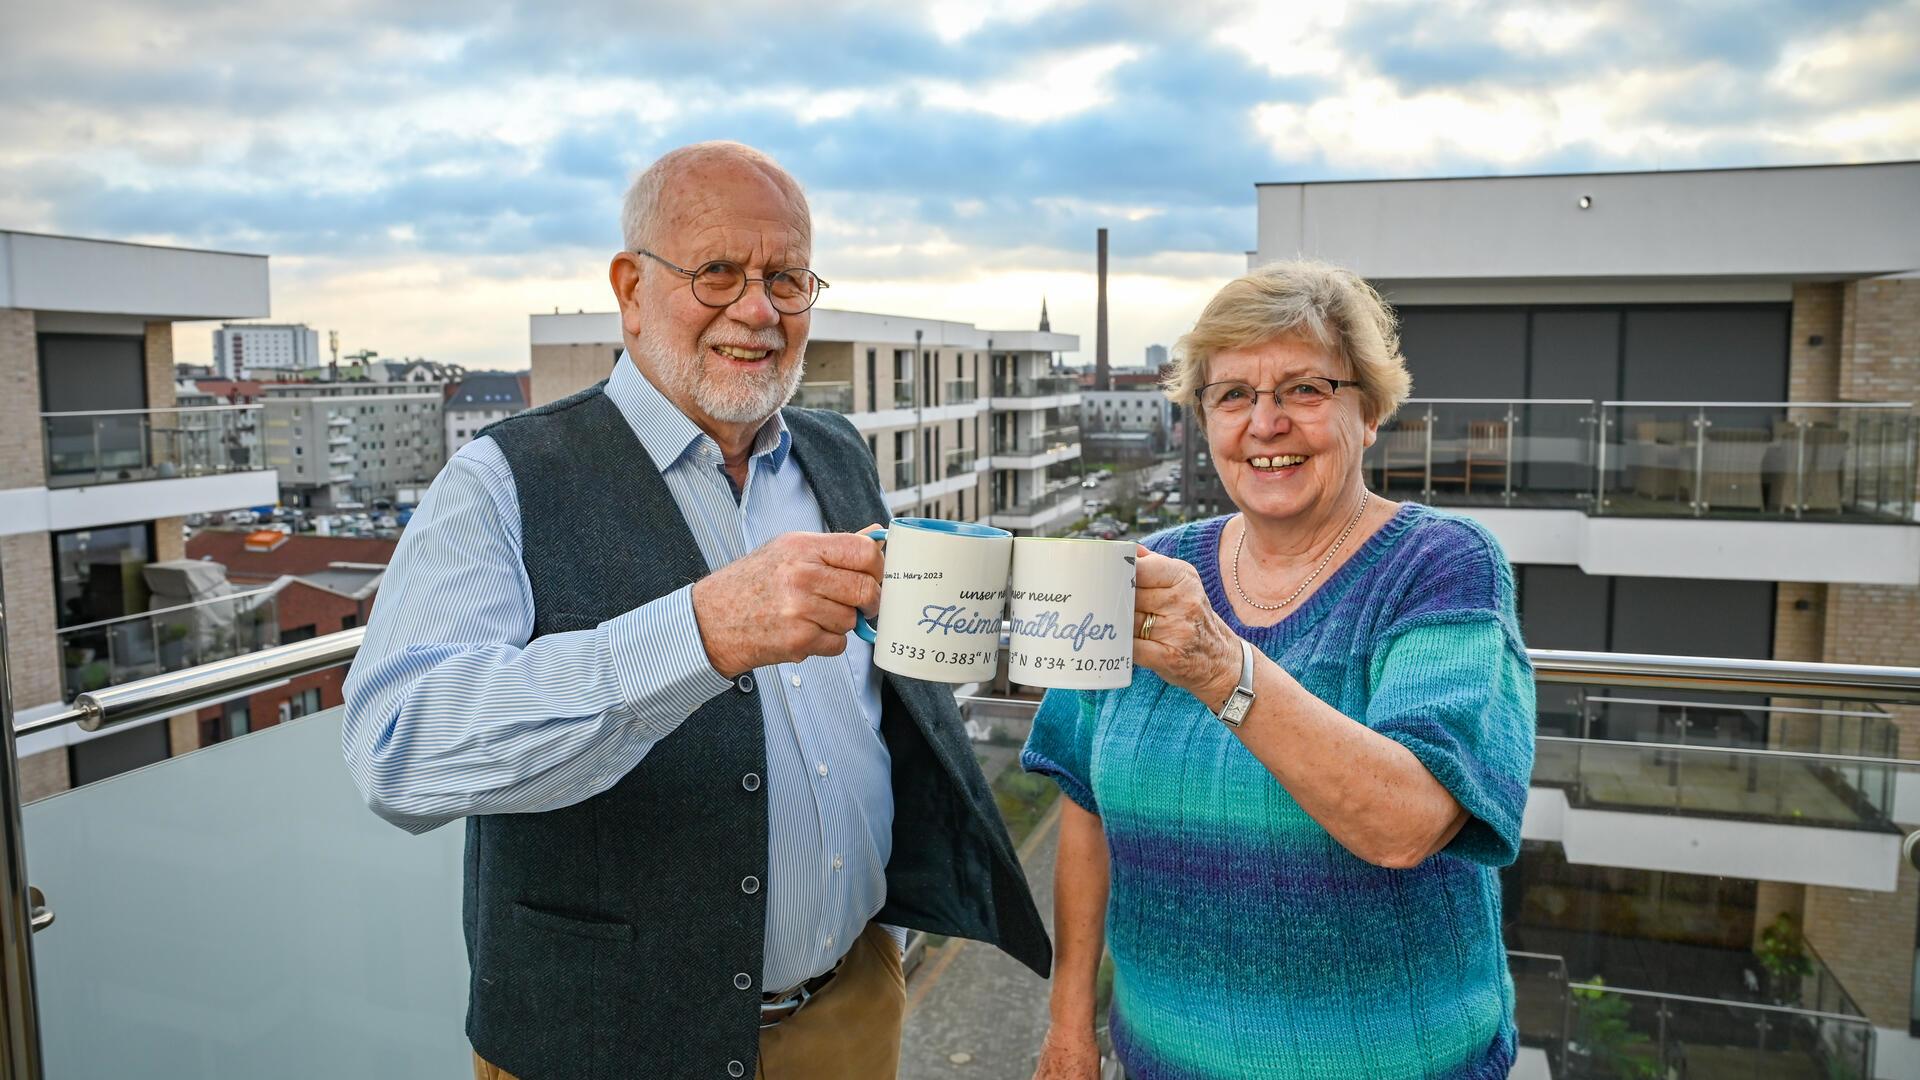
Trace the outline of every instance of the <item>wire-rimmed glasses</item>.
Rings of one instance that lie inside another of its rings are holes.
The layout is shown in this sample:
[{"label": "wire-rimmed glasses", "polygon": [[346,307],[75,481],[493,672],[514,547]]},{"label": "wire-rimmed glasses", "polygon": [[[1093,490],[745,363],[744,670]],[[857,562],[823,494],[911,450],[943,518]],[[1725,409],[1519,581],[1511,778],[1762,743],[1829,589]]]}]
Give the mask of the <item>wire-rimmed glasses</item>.
[{"label": "wire-rimmed glasses", "polygon": [[1271,396],[1280,409],[1292,417],[1303,419],[1311,418],[1331,402],[1339,388],[1359,386],[1358,381],[1315,376],[1302,376],[1290,380],[1270,390],[1260,390],[1242,381],[1225,381],[1210,383],[1200,388],[1197,396],[1200,406],[1209,413],[1232,415],[1250,411],[1262,395]]},{"label": "wire-rimmed glasses", "polygon": [[725,308],[739,300],[751,282],[761,283],[773,308],[782,314],[799,315],[813,306],[828,283],[808,268],[787,268],[770,272],[764,278],[750,278],[742,265],[726,260],[708,261],[696,269],[684,268],[649,250],[640,249],[635,254],[653,259],[688,279],[694,296],[703,305],[714,308]]}]

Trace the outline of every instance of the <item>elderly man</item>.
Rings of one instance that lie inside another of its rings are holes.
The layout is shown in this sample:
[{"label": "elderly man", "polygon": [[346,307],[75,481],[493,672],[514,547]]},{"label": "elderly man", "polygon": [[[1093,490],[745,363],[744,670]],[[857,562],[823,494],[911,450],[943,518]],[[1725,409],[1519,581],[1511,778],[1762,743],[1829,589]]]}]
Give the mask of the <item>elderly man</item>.
[{"label": "elderly man", "polygon": [[798,184],[767,156],[738,144],[698,144],[666,154],[635,181],[622,214],[626,246],[609,268],[627,349],[609,379],[577,395],[496,424],[453,457],[402,538],[348,683],[344,753],[374,811],[414,833],[467,817],[464,926],[472,973],[467,1027],[477,1076],[551,1080],[647,1077],[893,1077],[905,1004],[897,926],[990,940],[1044,975],[1051,948],[947,689],[879,672],[851,628],[878,601],[879,547],[856,532],[887,514],[865,441],[837,414],[783,407],[800,380],[812,305],[824,284],[810,272],[811,214]]}]

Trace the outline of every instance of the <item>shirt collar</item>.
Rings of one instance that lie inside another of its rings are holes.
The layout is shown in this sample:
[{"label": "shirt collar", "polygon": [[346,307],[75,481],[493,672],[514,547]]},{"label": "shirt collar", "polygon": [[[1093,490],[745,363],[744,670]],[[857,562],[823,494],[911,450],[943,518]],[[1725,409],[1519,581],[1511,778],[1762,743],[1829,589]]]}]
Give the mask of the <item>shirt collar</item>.
[{"label": "shirt collar", "polygon": [[[690,453],[710,448],[717,456],[717,444],[642,374],[627,352],[622,352],[604,391],[620,411],[660,472],[664,473]],[[791,434],[778,410],[757,431],[749,459],[765,459],[775,474],[786,464],[791,448]]]}]

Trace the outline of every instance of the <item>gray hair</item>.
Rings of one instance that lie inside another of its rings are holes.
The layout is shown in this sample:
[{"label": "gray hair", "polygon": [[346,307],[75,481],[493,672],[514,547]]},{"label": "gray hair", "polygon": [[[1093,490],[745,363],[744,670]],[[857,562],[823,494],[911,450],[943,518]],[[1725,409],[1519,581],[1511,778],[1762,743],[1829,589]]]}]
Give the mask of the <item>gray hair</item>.
[{"label": "gray hair", "polygon": [[1191,330],[1176,343],[1174,361],[1162,382],[1163,393],[1176,404],[1198,407],[1198,391],[1207,382],[1210,359],[1214,353],[1289,337],[1313,342],[1349,364],[1361,392],[1367,419],[1385,422],[1411,392],[1411,377],[1400,352],[1395,315],[1374,288],[1353,272],[1322,262],[1302,260],[1270,264],[1227,283],[1210,301]]},{"label": "gray hair", "polygon": [[[656,242],[663,195],[672,181],[688,168],[729,160],[745,163],[758,169],[794,200],[803,211],[808,207],[804,191],[796,180],[770,156],[745,144],[729,141],[708,141],[677,148],[661,156],[635,178],[624,197],[621,219],[624,244],[629,251],[651,248]],[[810,240],[810,214],[802,214],[802,220],[808,223]]]}]

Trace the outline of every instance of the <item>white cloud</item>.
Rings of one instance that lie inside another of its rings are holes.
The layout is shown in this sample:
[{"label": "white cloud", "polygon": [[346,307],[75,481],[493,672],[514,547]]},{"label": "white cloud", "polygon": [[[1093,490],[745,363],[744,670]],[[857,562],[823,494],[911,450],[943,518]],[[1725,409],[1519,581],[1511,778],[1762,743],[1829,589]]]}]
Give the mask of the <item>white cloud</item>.
[{"label": "white cloud", "polygon": [[927,6],[927,19],[937,36],[944,42],[950,44],[958,43],[990,23],[1022,24],[1055,9],[1078,6],[1083,0],[968,0],[968,2],[935,2]]},{"label": "white cloud", "polygon": [[969,83],[933,79],[918,84],[921,95],[932,106],[957,111],[980,112],[1008,120],[1030,123],[1061,119],[1102,106],[1113,99],[1111,76],[1117,68],[1140,57],[1140,50],[1130,45],[1106,45],[1071,51],[1036,54],[1011,75],[996,75]]}]

